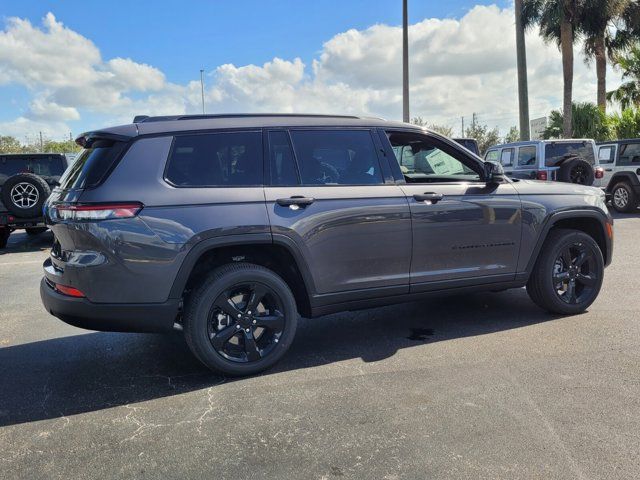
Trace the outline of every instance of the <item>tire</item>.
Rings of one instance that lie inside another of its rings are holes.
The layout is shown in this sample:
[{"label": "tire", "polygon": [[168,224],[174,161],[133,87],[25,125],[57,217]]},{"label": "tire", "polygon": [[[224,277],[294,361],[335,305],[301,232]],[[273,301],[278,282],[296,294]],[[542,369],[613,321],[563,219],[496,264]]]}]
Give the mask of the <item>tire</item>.
[{"label": "tire", "polygon": [[593,185],[595,177],[593,166],[586,161],[580,158],[574,158],[567,161],[561,165],[558,177],[559,180],[565,182],[589,186]]},{"label": "tire", "polygon": [[[242,376],[256,374],[269,368],[282,358],[290,346],[295,336],[298,315],[294,297],[288,285],[274,272],[261,266],[247,263],[235,263],[222,266],[211,273],[202,284],[188,298],[185,305],[184,332],[187,343],[194,355],[210,369],[228,376]],[[252,294],[261,290],[269,292],[262,297],[256,296],[260,301],[250,316],[249,310]],[[235,303],[228,303],[228,297],[234,298]],[[259,325],[274,325],[273,329]],[[215,304],[224,305],[224,311]],[[261,306],[263,313],[257,313]]]},{"label": "tire", "polygon": [[[542,308],[553,313],[564,315],[576,314],[585,311],[593,302],[596,298],[602,285],[604,270],[604,262],[602,252],[594,239],[581,231],[565,229],[557,229],[550,232],[544,244],[526,287],[531,300]],[[575,302],[571,303],[571,283],[573,278]],[[567,266],[568,262],[574,267],[573,271]],[[567,257],[563,252],[568,252],[569,262],[566,261]],[[586,256],[581,258],[583,252]],[[562,277],[562,282],[557,281]],[[583,263],[579,261],[584,258]],[[588,284],[584,283],[589,280]]]},{"label": "tire", "polygon": [[7,228],[0,228],[0,249],[2,249],[6,248],[11,231]]},{"label": "tire", "polygon": [[34,227],[32,228],[27,228],[25,229],[26,233],[30,236],[35,236],[45,232],[48,229],[45,227]]},{"label": "tire", "polygon": [[18,217],[26,218],[42,216],[42,208],[44,203],[51,193],[50,187],[42,178],[30,173],[21,173],[10,177],[6,180],[2,188],[1,197],[6,208],[13,214]]},{"label": "tire", "polygon": [[611,190],[611,204],[616,211],[623,213],[630,213],[637,209],[638,205],[638,199],[632,187],[626,182],[619,182]]}]

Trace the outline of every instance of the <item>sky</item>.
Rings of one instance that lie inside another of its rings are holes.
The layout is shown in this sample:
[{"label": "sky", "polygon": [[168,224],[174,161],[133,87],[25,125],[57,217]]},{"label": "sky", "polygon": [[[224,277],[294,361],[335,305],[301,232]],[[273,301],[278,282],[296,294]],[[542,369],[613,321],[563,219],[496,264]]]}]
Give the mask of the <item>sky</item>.
[{"label": "sky", "polygon": [[[401,119],[401,0],[226,1],[188,0],[92,1],[0,0],[0,135],[14,135],[26,142],[42,133],[48,138],[61,139],[100,127],[130,122],[136,114],[164,115],[202,112],[200,69],[204,69],[206,113],[269,112],[326,113],[373,115],[391,119]],[[475,112],[479,121],[504,132],[517,123],[517,93],[513,1],[484,2],[459,0],[437,1],[409,0],[409,31],[411,116],[421,116],[429,122],[451,126],[458,135],[463,115],[468,123]],[[545,45],[534,30],[527,34],[531,118],[545,115],[562,104],[562,80],[560,56],[556,45]],[[574,97],[580,101],[595,101],[595,68],[585,63],[576,46]],[[609,90],[620,83],[620,73],[610,70],[607,77]]]}]

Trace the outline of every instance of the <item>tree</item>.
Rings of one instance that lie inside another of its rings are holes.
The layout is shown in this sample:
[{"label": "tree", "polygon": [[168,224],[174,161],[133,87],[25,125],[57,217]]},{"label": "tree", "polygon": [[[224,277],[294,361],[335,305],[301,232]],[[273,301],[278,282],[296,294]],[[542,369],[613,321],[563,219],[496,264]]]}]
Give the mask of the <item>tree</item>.
[{"label": "tree", "polygon": [[504,143],[511,143],[516,142],[521,139],[520,132],[517,126],[512,126],[507,134],[504,139]]},{"label": "tree", "polygon": [[465,137],[476,139],[481,155],[490,147],[500,143],[500,138],[498,128],[489,129],[488,125],[481,125],[476,122],[465,130]]},{"label": "tree", "polygon": [[628,80],[621,85],[618,89],[608,92],[607,97],[608,100],[618,102],[623,110],[632,106],[640,106],[640,44],[636,44],[627,55],[619,55],[615,57],[614,64],[623,70],[622,77],[623,80]]},{"label": "tree", "polygon": [[625,138],[636,138],[640,137],[640,109],[635,109],[629,108],[624,110],[620,113],[616,113],[611,116],[609,120],[610,124],[610,128],[613,134],[614,138],[622,139]]},{"label": "tree", "polygon": [[535,25],[539,26],[541,35],[545,41],[549,42],[553,41],[557,44],[561,52],[563,72],[563,134],[566,138],[571,136],[572,128],[572,108],[573,58],[573,45],[578,32],[574,30],[574,26],[579,21],[582,4],[582,0],[523,0],[522,16],[521,20],[525,28],[529,28]]},{"label": "tree", "polygon": [[10,136],[0,136],[0,153],[6,154],[9,153],[22,153],[26,150],[17,138]]},{"label": "tree", "polygon": [[527,74],[526,51],[524,28],[521,20],[522,16],[522,6],[523,0],[515,0],[514,6],[516,19],[516,24],[515,28],[516,34],[517,74],[518,84],[519,112],[519,120],[520,132],[519,139],[524,140],[529,140],[530,136],[529,110],[528,99],[528,83]]},{"label": "tree", "polygon": [[[573,129],[570,136],[574,138],[592,138],[596,140],[608,140],[612,138],[612,133],[609,120],[605,113],[596,105],[588,102],[574,103],[572,106]],[[559,110],[553,110],[549,116],[549,123],[543,134],[544,139],[555,138],[563,138],[564,134],[563,112]]]},{"label": "tree", "polygon": [[626,26],[625,17],[635,7],[635,3],[630,0],[590,0],[585,2],[581,10],[580,27],[585,36],[584,52],[587,59],[595,58],[597,81],[597,104],[601,110],[606,111],[606,79],[607,57],[613,59],[616,53],[627,48],[632,37],[622,27]]},{"label": "tree", "polygon": [[46,140],[43,147],[43,151],[47,153],[74,153],[80,151],[81,147],[76,144],[73,140],[60,141]]},{"label": "tree", "polygon": [[411,123],[416,125],[425,127],[444,136],[449,137],[453,137],[453,128],[449,126],[434,123],[430,124],[422,117],[418,116],[411,119]]}]

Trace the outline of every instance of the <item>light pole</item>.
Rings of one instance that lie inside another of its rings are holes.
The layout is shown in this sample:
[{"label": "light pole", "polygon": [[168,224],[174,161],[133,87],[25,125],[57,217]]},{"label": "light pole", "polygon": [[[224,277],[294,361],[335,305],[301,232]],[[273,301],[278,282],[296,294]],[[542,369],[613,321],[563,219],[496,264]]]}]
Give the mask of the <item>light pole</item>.
[{"label": "light pole", "polygon": [[202,113],[204,116],[205,112],[205,108],[204,89],[204,77],[203,79],[204,70],[200,68],[201,91],[202,105]]},{"label": "light pole", "polygon": [[409,74],[408,51],[408,13],[407,0],[403,0],[403,53],[403,121],[408,123],[410,121],[409,104]]},{"label": "light pole", "polygon": [[519,116],[520,140],[530,140],[529,112],[528,103],[528,87],[526,57],[526,49],[524,32],[524,28],[522,22],[522,0],[515,0],[515,19],[516,41],[517,65],[518,92],[519,104]]}]

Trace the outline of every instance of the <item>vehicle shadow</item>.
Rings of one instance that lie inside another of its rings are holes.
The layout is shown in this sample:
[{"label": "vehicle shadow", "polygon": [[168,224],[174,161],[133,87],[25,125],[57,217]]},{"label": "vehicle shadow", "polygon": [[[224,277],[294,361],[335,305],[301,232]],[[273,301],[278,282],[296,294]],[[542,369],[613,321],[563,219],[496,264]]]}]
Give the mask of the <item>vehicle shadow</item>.
[{"label": "vehicle shadow", "polygon": [[49,230],[40,234],[31,236],[22,230],[11,232],[6,249],[0,249],[0,255],[4,255],[19,252],[26,252],[47,251],[52,247],[53,241],[53,233]]},{"label": "vehicle shadow", "polygon": [[[107,333],[94,332],[0,348],[0,426],[4,426],[67,416],[175,395],[242,379],[226,379],[210,372],[191,355],[181,335],[154,335]],[[402,349],[470,336],[485,335],[555,319],[532,304],[523,289],[506,292],[470,295],[421,301],[352,313],[337,314],[317,319],[302,319],[294,343],[285,358],[265,375],[315,367],[356,358],[371,362],[389,358]]]}]

